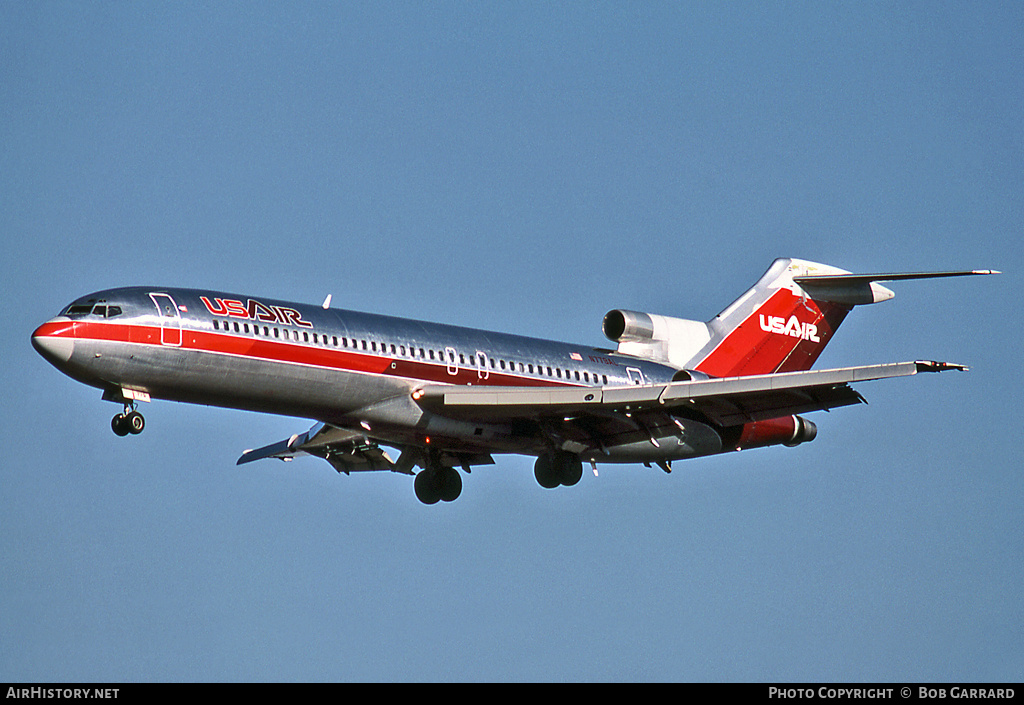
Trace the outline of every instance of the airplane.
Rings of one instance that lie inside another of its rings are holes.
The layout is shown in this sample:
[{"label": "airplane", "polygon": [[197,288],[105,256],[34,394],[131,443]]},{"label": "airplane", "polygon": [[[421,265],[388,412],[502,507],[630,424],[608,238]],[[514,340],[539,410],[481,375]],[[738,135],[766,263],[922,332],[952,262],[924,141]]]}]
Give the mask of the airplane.
[{"label": "airplane", "polygon": [[[310,430],[240,455],[237,465],[268,458],[321,457],[340,473],[386,470],[414,476],[415,495],[425,504],[454,501],[462,493],[462,472],[494,463],[494,454],[535,455],[534,476],[543,488],[577,485],[588,462],[596,475],[598,463],[653,464],[670,473],[673,461],[774,445],[796,446],[816,438],[817,426],[801,414],[865,402],[851,383],[967,368],[963,365],[925,360],[819,370],[810,369],[853,307],[892,299],[895,293],[877,282],[993,274],[994,270],[860,274],[800,259],[778,258],[750,289],[707,323],[617,308],[606,313],[602,327],[614,350],[332,308],[329,295],[321,307],[198,289],[133,287],[104,290],[77,299],[32,333],[32,345],[49,362],[74,380],[102,389],[102,398],[123,405],[110,424],[119,437],[142,432],[146,423],[136,403],[160,399],[315,419]],[[395,459],[382,446],[398,451]]]}]

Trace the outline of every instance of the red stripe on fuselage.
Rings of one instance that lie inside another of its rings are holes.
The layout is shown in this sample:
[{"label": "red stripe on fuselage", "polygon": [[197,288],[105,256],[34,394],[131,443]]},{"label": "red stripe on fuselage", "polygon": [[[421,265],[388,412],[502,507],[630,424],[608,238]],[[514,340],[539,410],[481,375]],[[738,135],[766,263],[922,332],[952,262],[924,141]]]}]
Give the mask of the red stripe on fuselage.
[{"label": "red stripe on fuselage", "polygon": [[33,333],[33,337],[58,337],[73,338],[75,321],[48,321],[37,328]]},{"label": "red stripe on fuselage", "polygon": [[161,346],[161,327],[90,321],[78,321],[65,323],[44,324],[37,333],[47,326],[52,326],[42,335],[73,336],[78,339],[141,344],[177,350],[187,350],[331,369],[340,371],[392,376],[432,382],[497,386],[583,386],[565,382],[512,375],[492,369],[484,380],[480,378],[477,367],[459,365],[457,374],[449,374],[447,362],[372,355],[337,348],[306,345],[261,337],[250,337],[182,328],[182,346]]}]

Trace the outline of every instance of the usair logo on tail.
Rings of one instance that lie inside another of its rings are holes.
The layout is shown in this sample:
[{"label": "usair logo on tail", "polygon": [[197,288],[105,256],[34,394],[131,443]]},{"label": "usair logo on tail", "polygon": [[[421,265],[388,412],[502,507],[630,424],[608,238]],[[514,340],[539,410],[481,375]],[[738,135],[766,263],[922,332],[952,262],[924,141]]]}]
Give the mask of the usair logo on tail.
[{"label": "usair logo on tail", "polygon": [[764,331],[802,339],[816,343],[820,342],[817,332],[816,325],[799,321],[795,315],[790,317],[788,323],[783,317],[773,316],[766,316],[762,313],[759,317],[760,327]]}]

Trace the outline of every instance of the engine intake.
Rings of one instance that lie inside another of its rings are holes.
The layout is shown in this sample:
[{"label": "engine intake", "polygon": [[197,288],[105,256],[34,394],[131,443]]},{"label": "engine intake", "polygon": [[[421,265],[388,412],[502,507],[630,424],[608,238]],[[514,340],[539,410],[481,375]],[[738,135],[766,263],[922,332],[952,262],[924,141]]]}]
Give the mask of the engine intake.
[{"label": "engine intake", "polygon": [[655,331],[654,322],[649,314],[625,310],[612,310],[605,315],[602,326],[604,334],[611,340],[615,342],[634,341],[651,341],[654,337]]}]

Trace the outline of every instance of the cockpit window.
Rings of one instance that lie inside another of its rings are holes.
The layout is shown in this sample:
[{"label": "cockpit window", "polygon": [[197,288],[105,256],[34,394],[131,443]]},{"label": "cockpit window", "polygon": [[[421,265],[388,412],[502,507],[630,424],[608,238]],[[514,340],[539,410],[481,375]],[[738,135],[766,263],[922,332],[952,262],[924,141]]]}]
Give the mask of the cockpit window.
[{"label": "cockpit window", "polygon": [[122,314],[122,310],[120,306],[108,305],[104,303],[95,304],[91,301],[83,304],[71,304],[63,314],[69,316],[77,316],[90,314],[101,317],[111,318]]}]

